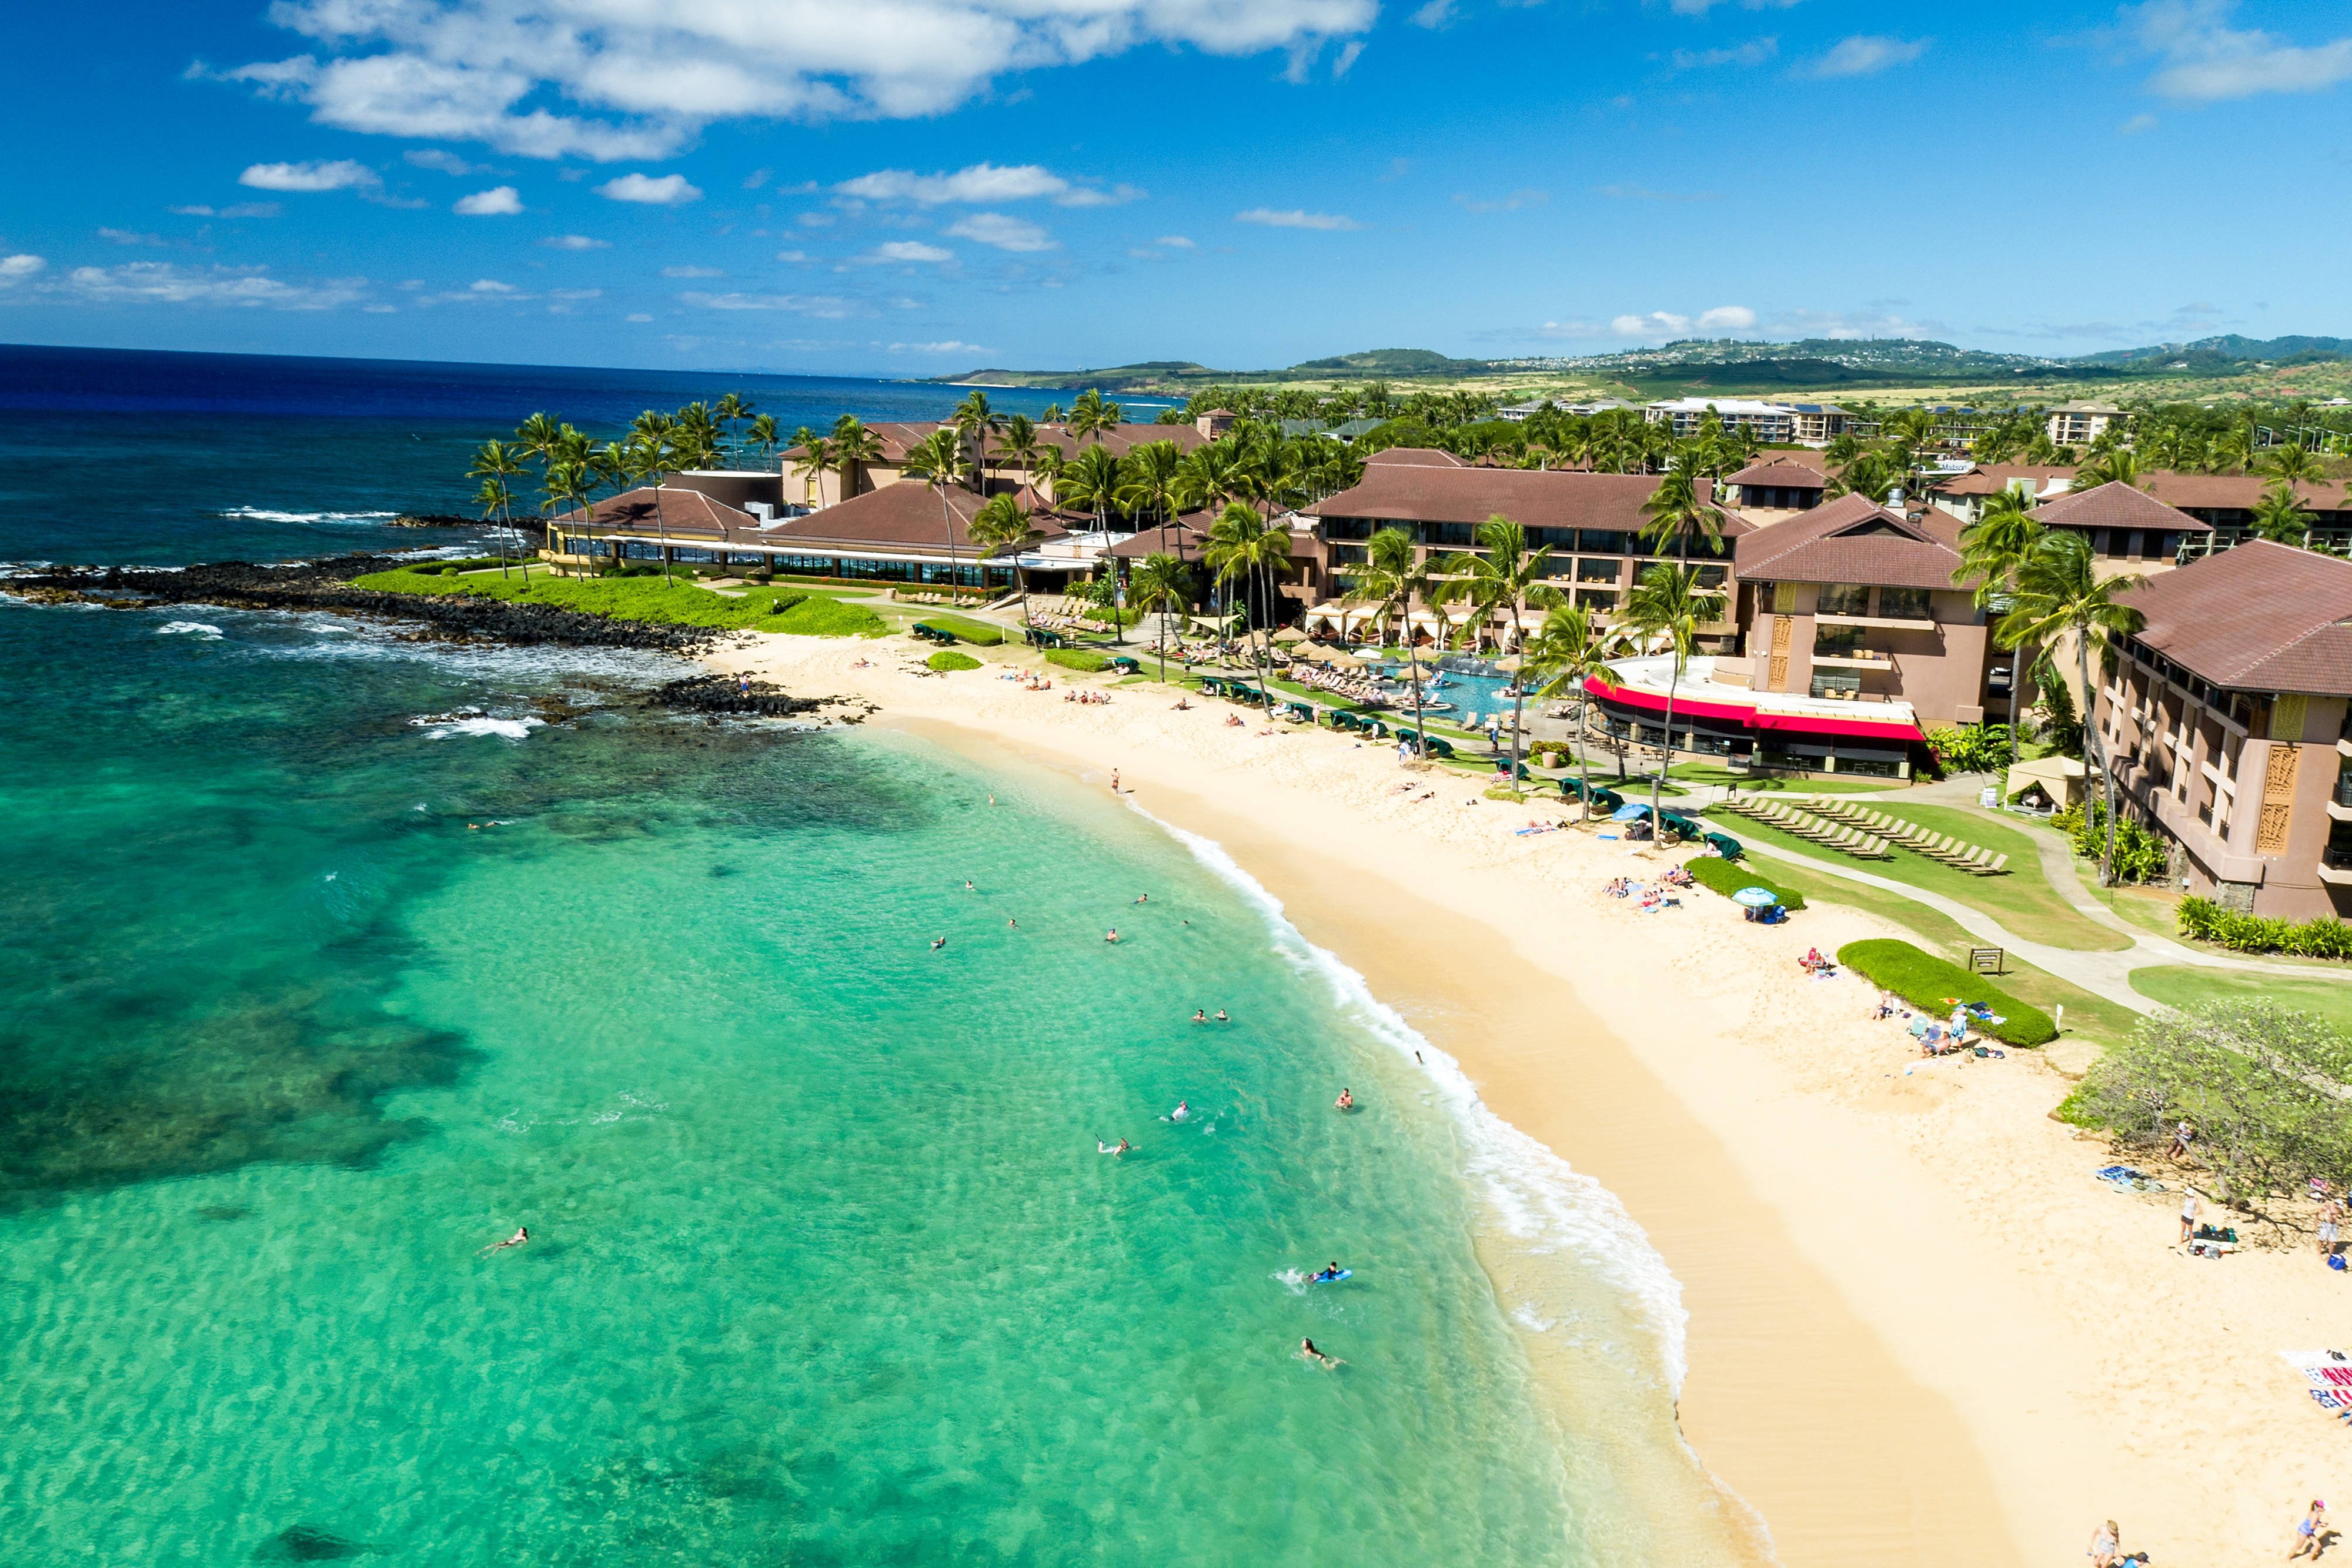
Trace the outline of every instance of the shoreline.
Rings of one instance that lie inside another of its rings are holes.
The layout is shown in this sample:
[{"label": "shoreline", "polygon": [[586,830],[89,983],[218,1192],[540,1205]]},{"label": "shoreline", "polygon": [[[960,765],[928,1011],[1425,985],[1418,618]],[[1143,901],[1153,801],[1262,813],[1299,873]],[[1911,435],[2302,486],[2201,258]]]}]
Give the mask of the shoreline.
[{"label": "shoreline", "polygon": [[2340,1437],[2277,1352],[2330,1343],[2341,1286],[2299,1250],[2193,1264],[2176,1250],[2165,1200],[2114,1195],[2087,1178],[2105,1147],[2047,1119],[2066,1082],[2036,1051],[1987,1062],[1920,1064],[1895,1026],[1870,1022],[1866,986],[1804,981],[1796,956],[1897,929],[1856,909],[1819,905],[1786,927],[1754,927],[1703,890],[1662,916],[1598,896],[1600,883],[1665,862],[1581,831],[1512,836],[1534,808],[1480,800],[1481,781],[1433,773],[1408,797],[1388,755],[1334,735],[1226,727],[1220,703],[1175,715],[1163,687],[1116,688],[1110,705],[1070,705],[997,679],[1005,667],[919,677],[895,644],[770,637],[709,655],[712,667],[865,695],[891,725],[946,725],[974,745],[1101,781],[1113,765],[1150,814],[1215,841],[1283,904],[1288,919],[1460,1063],[1493,1112],[1614,1192],[1677,1277],[1690,1317],[1680,1426],[1703,1465],[1762,1517],[1783,1563],[1846,1564],[1887,1557],[1992,1563],[2072,1557],[2101,1518],[2162,1561],[2260,1562],[2339,1465]]}]

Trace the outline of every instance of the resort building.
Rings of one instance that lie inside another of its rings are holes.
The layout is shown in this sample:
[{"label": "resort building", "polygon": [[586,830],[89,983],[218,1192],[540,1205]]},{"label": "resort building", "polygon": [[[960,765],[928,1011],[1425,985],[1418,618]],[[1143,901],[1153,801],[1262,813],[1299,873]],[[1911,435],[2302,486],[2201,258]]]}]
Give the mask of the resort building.
[{"label": "resort building", "polygon": [[[807,448],[795,446],[782,453],[780,464],[785,500],[816,509],[895,485],[903,478],[907,454],[940,428],[954,428],[937,422],[886,422],[865,425],[878,444],[879,455],[867,461],[829,463],[820,472],[810,464]],[[1066,461],[1086,446],[1101,444],[1122,459],[1138,446],[1160,440],[1172,442],[1184,453],[1195,449],[1231,424],[1231,414],[1210,413],[1191,423],[1170,424],[1122,423],[1097,434],[1073,436],[1064,425],[1040,425],[1036,431],[1040,448],[1054,448]],[[1020,486],[1030,479],[1019,464],[992,441],[981,470],[989,492]],[[1051,483],[1037,478],[1034,483],[1041,499],[1051,501]]]},{"label": "resort building", "polygon": [[2112,425],[2121,423],[2128,417],[2123,409],[2111,405],[2083,400],[2059,404],[2047,412],[2046,433],[2053,444],[2063,446],[2083,445],[2095,441]]},{"label": "resort building", "polygon": [[2045,527],[2083,533],[2089,542],[2101,577],[2169,570],[2180,557],[2185,544],[2209,542],[2213,530],[2206,524],[2130,485],[2115,482],[2086,490],[2067,492],[2035,507],[2032,515]]},{"label": "resort building", "polygon": [[1584,690],[1597,710],[1598,727],[1613,741],[1655,748],[1664,743],[1670,694],[1674,749],[1718,757],[1732,764],[1759,769],[1853,774],[1906,779],[1926,758],[1926,736],[1911,706],[1899,700],[1865,704],[1754,688],[1744,660],[1721,656],[1695,656],[1679,672],[1662,655],[1612,662],[1609,675],[1588,678]]},{"label": "resort building", "polygon": [[[1642,509],[1658,486],[1654,476],[1472,467],[1446,454],[1394,449],[1369,459],[1360,484],[1300,511],[1306,544],[1319,559],[1316,574],[1304,580],[1328,587],[1328,600],[1313,608],[1319,623],[1360,619],[1360,611],[1339,605],[1350,569],[1365,561],[1370,537],[1386,527],[1402,528],[1412,537],[1423,559],[1476,549],[1476,526],[1499,514],[1526,527],[1531,547],[1550,551],[1550,584],[1606,621],[1615,618],[1640,570],[1657,559],[1638,536],[1647,520]],[[1730,591],[1734,543],[1753,527],[1735,513],[1723,511],[1721,553],[1696,544],[1690,556],[1706,586]],[[1701,630],[1706,645],[1728,651],[1738,633],[1737,613]],[[1417,611],[1416,636],[1434,639],[1443,626],[1434,606]],[[1496,626],[1493,632],[1506,643],[1517,640],[1515,629]]]},{"label": "resort building", "polygon": [[1748,429],[1764,444],[1786,444],[1796,440],[1796,410],[1787,405],[1744,399],[1690,397],[1654,401],[1643,410],[1647,422],[1668,423],[1678,440],[1695,434],[1708,413],[1714,413],[1727,429]]},{"label": "resort building", "polygon": [[2092,716],[2115,764],[2124,810],[2176,845],[2174,872],[2189,890],[2234,909],[2289,918],[2352,915],[2352,561],[2257,539],[2198,559],[2124,596],[2147,617],[2143,629],[2110,653]]},{"label": "resort building", "polygon": [[1793,455],[1774,454],[1731,475],[1724,482],[1729,501],[1755,524],[1769,525],[1821,505],[1830,480],[1823,469]]},{"label": "resort building", "polygon": [[1959,472],[1936,478],[1927,483],[1925,493],[1931,504],[1966,524],[1979,520],[1990,496],[2019,489],[2040,500],[2065,493],[2076,470],[2074,465],[2032,465],[2000,464],[1970,464]]},{"label": "resort building", "polygon": [[1825,446],[1855,425],[1855,418],[1851,413],[1834,404],[1797,403],[1789,405],[1794,416],[1794,440],[1804,445],[1815,447]]},{"label": "resort building", "polygon": [[1792,694],[1861,709],[1879,704],[1901,704],[1920,724],[1982,723],[1989,705],[2006,705],[2011,660],[1995,655],[1985,614],[1953,580],[1960,566],[1955,524],[1933,509],[1910,515],[1850,494],[1776,526],[1745,533],[1737,543],[1736,570],[1748,603],[1746,669],[1718,660],[1714,679],[1726,685],[1747,685],[1759,693]]}]

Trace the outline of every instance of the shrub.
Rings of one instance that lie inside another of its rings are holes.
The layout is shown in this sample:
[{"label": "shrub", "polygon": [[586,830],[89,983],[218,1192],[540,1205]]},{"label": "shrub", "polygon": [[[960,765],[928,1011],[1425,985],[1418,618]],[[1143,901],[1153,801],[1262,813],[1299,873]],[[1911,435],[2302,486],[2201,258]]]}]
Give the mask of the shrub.
[{"label": "shrub", "polygon": [[935,671],[946,672],[979,669],[982,666],[982,662],[953,649],[942,649],[930,655],[927,661],[928,667]]},{"label": "shrub", "polygon": [[[2113,870],[2119,883],[2140,883],[2162,880],[2169,870],[2169,851],[2162,839],[2129,818],[2118,818]],[[2075,855],[2096,862],[2105,852],[2105,811],[2104,800],[2094,798],[2082,806],[2069,807],[2052,815],[2051,825],[2068,834]]]},{"label": "shrub", "polygon": [[2340,959],[2352,958],[2352,925],[2331,915],[2299,923],[2226,910],[2210,898],[2184,897],[2176,914],[2179,934],[2241,952],[2282,953],[2298,956]]},{"label": "shrub", "polygon": [[926,624],[951,632],[962,641],[977,646],[998,646],[1005,640],[1003,629],[992,624],[952,614],[940,613],[928,615],[923,618]]},{"label": "shrub", "polygon": [[2143,1019],[2129,1041],[2107,1051],[2060,1109],[2066,1120],[2105,1130],[2123,1143],[2152,1147],[2168,1144],[2179,1121],[2189,1121],[2198,1130],[2196,1149],[2234,1202],[2295,1188],[2314,1175],[2334,1180],[2352,1165],[2352,1042],[2314,1017],[2263,1000],[2221,1000]]},{"label": "shrub", "polygon": [[1085,673],[1097,673],[1108,667],[1109,661],[1106,655],[1087,649],[1048,649],[1045,655],[1047,662],[1066,668]]},{"label": "shrub", "polygon": [[1803,909],[1806,905],[1803,895],[1746,866],[1744,862],[1728,862],[1715,856],[1700,856],[1688,861],[1685,866],[1696,882],[1727,898],[1746,886],[1761,887],[1776,894],[1782,907],[1792,912]]},{"label": "shrub", "polygon": [[1948,771],[1967,773],[2002,771],[2010,761],[2011,737],[2007,725],[1980,724],[1962,727],[1940,727],[1928,733],[1928,742],[1942,767]]},{"label": "shrub", "polygon": [[1956,1000],[1981,1002],[2004,1018],[2003,1023],[1984,1025],[1984,1033],[2020,1047],[2039,1046],[2055,1039],[2057,1030],[2050,1017],[1988,984],[1984,978],[1901,940],[1874,939],[1850,943],[1837,952],[1838,961],[1924,1010],[1939,1015],[1949,1011]]}]

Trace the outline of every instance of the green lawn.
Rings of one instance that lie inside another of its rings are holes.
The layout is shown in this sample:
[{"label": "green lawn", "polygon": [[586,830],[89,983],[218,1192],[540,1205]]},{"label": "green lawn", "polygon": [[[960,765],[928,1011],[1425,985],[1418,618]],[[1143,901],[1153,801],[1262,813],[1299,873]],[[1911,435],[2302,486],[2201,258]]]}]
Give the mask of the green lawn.
[{"label": "green lawn", "polygon": [[997,646],[1006,641],[1008,634],[1004,627],[943,612],[933,611],[915,617],[920,622],[954,634],[964,641],[979,646]]},{"label": "green lawn", "polygon": [[2339,1029],[2352,1032],[2352,985],[2342,981],[2183,965],[2136,969],[2129,977],[2135,989],[2152,999],[2178,1008],[2216,999],[2268,999],[2292,1009],[2316,1014]]},{"label": "green lawn", "polygon": [[2042,874],[2032,841],[2020,830],[1951,808],[1910,806],[1889,813],[1938,833],[1951,833],[2010,858],[2007,875],[1982,878],[1928,858],[1890,841],[1891,859],[1863,862],[1750,820],[1722,813],[1727,830],[1736,837],[1780,846],[1825,861],[1850,861],[1855,868],[1943,894],[1987,912],[2020,935],[2055,946],[2085,951],[2120,950],[2132,945],[2129,936],[2084,917],[2062,900]]},{"label": "green lawn", "polygon": [[402,569],[356,578],[353,587],[387,592],[439,595],[466,594],[511,602],[528,602],[624,620],[725,630],[744,629],[819,635],[878,635],[887,629],[872,611],[791,587],[747,587],[740,596],[720,595],[685,580],[647,577],[583,579],[559,577],[542,570],[502,578],[495,571],[457,576]]},{"label": "green lawn", "polygon": [[1906,787],[1901,780],[1822,778],[1783,778],[1739,773],[1713,763],[1681,763],[1668,769],[1668,778],[1703,785],[1736,787],[1741,790],[1826,794],[1860,794],[1898,790]]}]

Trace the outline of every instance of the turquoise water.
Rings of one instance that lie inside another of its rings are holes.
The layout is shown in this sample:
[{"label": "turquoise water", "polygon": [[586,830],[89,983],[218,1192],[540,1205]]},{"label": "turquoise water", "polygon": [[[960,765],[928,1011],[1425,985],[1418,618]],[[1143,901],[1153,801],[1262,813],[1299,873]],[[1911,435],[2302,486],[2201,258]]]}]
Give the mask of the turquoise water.
[{"label": "turquoise water", "polygon": [[[1050,776],[994,776],[900,736],[741,729],[648,716],[626,694],[646,667],[515,652],[455,656],[311,617],[39,611],[0,602],[0,659],[44,658],[51,680],[11,688],[0,737],[0,795],[28,851],[5,888],[0,1103],[0,1531],[11,1563],[225,1563],[369,1555],[425,1563],[1549,1563],[1586,1559],[1594,1521],[1474,1245],[1459,1131],[1394,1044],[1341,1012],[1246,900],[1153,824]],[[1333,1257],[1357,1270],[1338,1288],[1295,1279]],[[1304,1333],[1347,1364],[1316,1371],[1292,1354]],[[1344,1119],[1329,1104],[1346,1083],[1366,1109]],[[523,1224],[527,1247],[476,1256]]]}]

